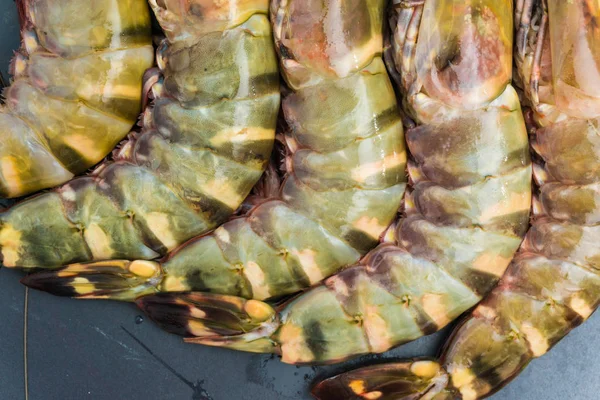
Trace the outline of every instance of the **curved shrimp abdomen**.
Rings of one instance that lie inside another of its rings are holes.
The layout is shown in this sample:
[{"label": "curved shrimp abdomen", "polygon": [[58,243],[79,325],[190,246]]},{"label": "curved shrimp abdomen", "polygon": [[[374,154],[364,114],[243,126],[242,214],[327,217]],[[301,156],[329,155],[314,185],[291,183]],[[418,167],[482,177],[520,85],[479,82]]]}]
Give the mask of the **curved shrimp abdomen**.
[{"label": "curved shrimp abdomen", "polygon": [[104,164],[89,176],[75,179],[57,190],[16,205],[0,216],[0,248],[6,266],[53,268],[67,263],[117,258],[150,259],[168,252],[192,237],[206,232],[224,222],[238,207],[260,177],[268,162],[273,144],[280,98],[278,69],[267,13],[267,1],[224,2],[216,4],[200,0],[183,5],[180,1],[150,2],[159,21],[164,26],[167,39],[158,47],[157,58],[159,70],[151,74],[153,105],[142,114],[142,132],[134,134],[114,153],[114,161]]},{"label": "curved shrimp abdomen", "polygon": [[280,344],[283,361],[292,363],[335,362],[365,353],[380,352],[440,329],[477,303],[499,280],[519,246],[528,224],[531,201],[531,168],[526,131],[516,91],[510,86],[512,25],[512,17],[508,11],[492,2],[465,2],[427,1],[425,5],[407,6],[399,3],[393,18],[398,24],[393,47],[405,112],[413,117],[417,125],[406,132],[408,147],[413,159],[408,166],[411,182],[405,202],[405,217],[398,222],[394,243],[386,243],[369,253],[359,264],[327,279],[324,285],[299,296],[281,311],[281,327],[275,335]]},{"label": "curved shrimp abdomen", "polygon": [[[600,127],[600,52],[599,5],[597,1],[565,2],[550,0],[534,3],[516,16],[526,23],[521,24],[521,36],[527,38],[517,50],[518,71],[538,126],[532,146],[540,160],[534,168],[534,176],[540,187],[535,201],[534,220],[520,251],[499,285],[458,328],[447,348],[444,359],[453,384],[465,399],[479,398],[497,390],[514,378],[531,360],[544,354],[575,327],[587,319],[600,304],[600,248],[598,238],[600,234],[600,138],[598,134]],[[529,21],[538,23],[535,27],[528,25]]]},{"label": "curved shrimp abdomen", "polygon": [[[193,239],[165,258],[138,273],[139,262],[119,260],[108,263],[75,264],[57,272],[28,277],[27,284],[65,295],[132,300],[143,294],[158,292],[206,291],[262,300],[295,292],[317,283],[346,266],[354,263],[376,245],[396,215],[406,186],[406,149],[394,91],[381,58],[383,1],[356,2],[312,1],[273,2],[271,12],[274,33],[284,77],[289,86],[283,101],[283,112],[288,128],[283,137],[286,147],[285,168],[286,174],[279,190],[263,199],[245,215],[227,222],[210,234]],[[89,283],[80,288],[77,277],[85,277]]]},{"label": "curved shrimp abdomen", "polygon": [[127,134],[137,119],[142,103],[142,75],[153,63],[153,51],[150,34],[150,15],[146,4],[143,0],[111,1],[69,1],[21,0],[23,27],[23,44],[12,63],[14,81],[4,92],[5,104],[0,110],[0,141],[0,197],[17,197],[62,184],[101,161]]},{"label": "curved shrimp abdomen", "polygon": [[473,400],[490,396],[516,377],[531,360],[544,354],[575,327],[589,317],[600,304],[600,278],[598,271],[600,257],[599,234],[600,197],[598,192],[600,160],[600,143],[598,133],[600,121],[600,74],[600,31],[599,27],[600,9],[599,1],[521,0],[516,4],[515,21],[518,27],[515,54],[517,79],[534,114],[530,120],[535,131],[532,147],[536,154],[534,175],[539,188],[534,200],[532,225],[519,251],[498,285],[455,330],[446,344],[440,361],[418,360],[363,368],[334,377],[319,384],[313,392],[318,399],[329,400],[346,398],[346,393],[382,398],[419,399],[431,398]]},{"label": "curved shrimp abdomen", "polygon": [[[518,248],[528,225],[531,200],[531,166],[527,134],[516,91],[510,85],[512,45],[512,15],[506,8],[493,1],[435,1],[397,3],[393,20],[397,23],[394,47],[404,112],[412,116],[406,136],[412,159],[407,162],[411,180],[404,202],[404,217],[399,220],[394,233],[386,236],[385,243],[369,253],[356,264],[326,279],[324,283],[300,294],[276,310],[263,303],[216,298],[209,295],[161,295],[139,299],[138,304],[167,329],[194,337],[189,341],[246,350],[279,352],[287,363],[332,363],[366,353],[381,352],[439,329],[476,304],[499,280]],[[343,52],[342,46],[325,46],[325,50],[308,57],[310,69],[287,56],[288,48],[280,49],[284,65],[298,74],[290,82],[301,87],[283,103],[308,90],[319,90],[324,76],[311,73],[316,69],[332,75],[344,67],[329,61]],[[236,315],[255,324],[255,330],[240,329],[232,323],[230,334],[223,334],[213,320],[212,307],[230,309],[232,305]],[[300,199],[314,207],[306,212],[329,218],[328,229],[338,229],[336,211],[310,202],[311,196],[294,194],[289,201]],[[295,182],[303,180],[295,165],[284,186],[283,193],[311,193]],[[327,162],[323,164],[328,187],[342,186],[339,173],[330,176]],[[297,40],[301,49],[308,36],[319,35],[319,30],[302,32]],[[214,233],[228,239],[232,238],[225,224]],[[368,168],[362,168],[356,177],[367,176]],[[309,143],[296,135],[294,143]],[[292,134],[298,132],[292,119]],[[344,240],[349,241],[357,236],[353,233]],[[252,315],[256,308],[265,312]],[[367,218],[364,227],[372,226]],[[363,41],[363,49],[371,44]]]},{"label": "curved shrimp abdomen", "polygon": [[[381,3],[333,6],[320,2],[276,2],[272,4],[272,21],[284,77],[293,91],[283,99],[283,110],[289,129],[285,138],[289,152],[287,159],[287,176],[282,185],[281,198],[267,201],[253,209],[247,217],[231,221],[218,228],[213,235],[203,237],[182,248],[164,263],[165,279],[159,288],[163,291],[202,290],[260,299],[291,293],[316,283],[356,260],[375,245],[394,217],[404,192],[406,156],[400,119],[396,111],[396,100],[381,58]],[[344,28],[353,14],[356,29],[348,31]],[[323,19],[329,10],[331,20]]]}]

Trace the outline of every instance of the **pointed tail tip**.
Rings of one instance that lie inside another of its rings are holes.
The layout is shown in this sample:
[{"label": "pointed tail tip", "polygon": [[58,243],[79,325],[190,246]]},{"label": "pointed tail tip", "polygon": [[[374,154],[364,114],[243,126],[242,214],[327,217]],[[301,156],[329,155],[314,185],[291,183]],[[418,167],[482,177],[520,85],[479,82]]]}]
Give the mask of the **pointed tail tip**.
[{"label": "pointed tail tip", "polygon": [[425,359],[411,361],[376,365],[358,369],[329,378],[315,385],[312,390],[312,395],[319,400],[403,400],[433,399],[438,400],[448,400],[454,397],[445,391],[448,384],[448,376],[437,361]]},{"label": "pointed tail tip", "polygon": [[24,285],[32,289],[47,292],[56,296],[67,297],[77,297],[77,290],[67,281],[59,277],[55,271],[32,273],[22,278],[20,282]]},{"label": "pointed tail tip", "polygon": [[254,300],[249,300],[233,296],[195,292],[188,293],[163,293],[141,297],[135,303],[156,323],[164,330],[185,337],[187,342],[255,352],[274,352],[274,344],[269,338],[279,325],[275,311],[266,303]]},{"label": "pointed tail tip", "polygon": [[184,337],[194,337],[193,331],[190,327],[190,320],[192,319],[193,312],[190,306],[177,301],[177,296],[170,294],[158,294],[154,295],[149,295],[141,297],[135,300],[136,305],[154,322],[166,331]]},{"label": "pointed tail tip", "polygon": [[341,376],[336,376],[320,382],[312,388],[311,393],[313,397],[319,400],[337,400],[360,399],[361,396],[352,391],[351,387],[346,383],[344,379],[340,379]]},{"label": "pointed tail tip", "polygon": [[203,338],[226,337],[241,335],[259,326],[274,316],[274,310],[266,303],[233,296],[199,292],[189,292],[187,293],[162,293],[140,297],[136,300],[136,304],[154,321],[168,331],[190,338]]},{"label": "pointed tail tip", "polygon": [[21,283],[31,288],[43,291],[59,296],[90,299],[109,299],[127,301],[132,301],[141,296],[156,292],[156,286],[161,280],[162,271],[159,264],[151,261],[135,261],[114,260],[110,261],[86,263],[82,264],[73,264],[60,269],[48,271],[36,272],[22,278]]}]

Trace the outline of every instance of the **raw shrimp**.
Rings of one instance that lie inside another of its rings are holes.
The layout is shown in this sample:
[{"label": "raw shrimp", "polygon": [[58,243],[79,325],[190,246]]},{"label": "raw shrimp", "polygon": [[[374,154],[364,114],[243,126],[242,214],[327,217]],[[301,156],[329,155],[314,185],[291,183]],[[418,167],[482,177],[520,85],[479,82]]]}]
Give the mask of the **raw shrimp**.
[{"label": "raw shrimp", "polygon": [[517,5],[515,16],[518,32],[515,58],[520,82],[533,112],[533,121],[537,127],[532,147],[538,156],[534,171],[535,179],[540,186],[534,204],[534,221],[518,254],[499,284],[455,330],[445,347],[440,361],[422,360],[385,364],[353,371],[320,383],[313,392],[319,399],[455,399],[472,400],[487,397],[500,389],[520,373],[531,360],[541,356],[594,312],[600,303],[600,137],[600,8],[598,0],[520,0]]},{"label": "raw shrimp", "polygon": [[142,78],[145,71],[152,66],[154,50],[151,43],[149,10],[145,0],[94,0],[17,0],[22,22],[22,47],[16,54],[11,67],[14,79],[10,87],[4,89],[5,105],[0,108],[0,199],[17,197],[62,184],[100,162],[128,134],[138,117],[142,104]]},{"label": "raw shrimp", "polygon": [[404,216],[383,244],[364,257],[358,264],[344,270],[275,309],[265,303],[233,297],[202,293],[156,295],[141,298],[137,302],[150,316],[168,330],[187,336],[190,342],[235,348],[249,351],[278,353],[286,363],[333,363],[366,353],[379,352],[436,331],[472,307],[494,287],[510,263],[528,227],[531,201],[531,166],[527,133],[517,94],[510,84],[512,67],[512,15],[509,2],[432,0],[421,4],[399,2],[394,12],[394,51],[404,110],[415,121],[407,132],[407,141],[412,158],[408,165],[412,184],[404,202]]},{"label": "raw shrimp", "polygon": [[158,69],[146,76],[154,102],[141,117],[142,131],[134,134],[114,153],[114,161],[104,163],[89,176],[78,178],[59,188],[16,205],[0,215],[0,251],[5,266],[27,268],[55,268],[68,263],[118,258],[153,259],[172,250],[194,236],[207,232],[226,221],[239,206],[259,179],[268,163],[273,145],[280,100],[278,67],[272,39],[267,0],[209,1],[151,0],[151,5],[166,35],[157,52]]},{"label": "raw shrimp", "polygon": [[296,292],[319,282],[344,267],[355,263],[376,245],[395,217],[406,187],[406,149],[395,94],[381,57],[384,0],[355,0],[342,3],[336,0],[282,1],[272,2],[271,19],[283,74],[288,86],[283,103],[283,113],[288,126],[284,139],[287,148],[284,163],[286,174],[279,190],[272,191],[244,216],[231,220],[210,234],[193,239],[165,258],[156,262],[116,260],[97,263],[72,265],[60,270],[33,274],[24,280],[27,285],[59,294],[79,297],[133,300],[141,295],[161,292],[206,291],[262,300]]}]

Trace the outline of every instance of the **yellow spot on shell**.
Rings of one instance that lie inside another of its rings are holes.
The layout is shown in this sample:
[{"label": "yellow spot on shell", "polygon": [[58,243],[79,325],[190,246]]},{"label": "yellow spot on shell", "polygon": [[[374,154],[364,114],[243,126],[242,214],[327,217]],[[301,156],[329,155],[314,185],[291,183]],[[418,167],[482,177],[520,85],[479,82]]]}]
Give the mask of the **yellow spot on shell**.
[{"label": "yellow spot on shell", "polygon": [[372,391],[374,392],[369,392],[362,395],[363,398],[369,400],[375,400],[381,398],[383,394],[381,391]]},{"label": "yellow spot on shell", "polygon": [[85,229],[84,234],[84,238],[86,242],[92,253],[94,259],[101,260],[110,259],[114,253],[111,247],[111,240],[109,236],[103,231],[101,227],[94,223],[92,223]]},{"label": "yellow spot on shell", "polygon": [[190,315],[194,318],[200,319],[204,319],[206,317],[206,313],[202,310],[198,308],[194,307],[193,306],[190,310]]},{"label": "yellow spot on shell", "polygon": [[471,386],[466,386],[459,389],[463,400],[476,400],[478,396],[476,390]]},{"label": "yellow spot on shell", "polygon": [[155,275],[160,271],[160,267],[158,263],[150,261],[142,260],[134,260],[129,266],[129,271],[138,276],[145,278],[149,278]]},{"label": "yellow spot on shell", "polygon": [[28,53],[30,54],[34,53],[39,46],[38,42],[36,38],[33,34],[26,34],[24,35],[23,35],[25,47],[26,47]]},{"label": "yellow spot on shell", "polygon": [[96,288],[93,284],[92,285],[88,279],[81,277],[76,277],[75,279],[74,277],[72,284],[73,288],[77,294],[82,295],[86,295],[92,293],[96,291]]},{"label": "yellow spot on shell", "polygon": [[14,229],[11,225],[7,224],[0,231],[0,248],[2,249],[3,263],[6,267],[12,267],[17,266],[22,245],[21,241],[22,233]]},{"label": "yellow spot on shell", "polygon": [[120,84],[122,85],[107,85],[101,94],[105,97],[109,97],[127,99],[139,99],[139,89],[135,86],[130,85],[126,85]]},{"label": "yellow spot on shell", "polygon": [[408,173],[411,179],[414,183],[417,183],[425,179],[425,177],[421,169],[418,165],[413,162],[409,161],[407,164]]},{"label": "yellow spot on shell", "polygon": [[191,334],[192,335],[198,337],[203,337],[212,336],[215,334],[210,329],[206,327],[203,323],[196,320],[189,320],[188,323],[188,330]]},{"label": "yellow spot on shell", "polygon": [[359,395],[364,393],[365,391],[364,381],[360,380],[354,380],[350,382],[349,386],[354,393]]},{"label": "yellow spot on shell", "polygon": [[428,379],[432,378],[438,374],[440,370],[440,366],[437,362],[431,361],[417,361],[412,364],[410,368],[411,372],[416,375],[423,378]]},{"label": "yellow spot on shell", "polygon": [[319,282],[325,278],[316,261],[316,252],[311,249],[306,249],[302,250],[292,249],[290,253],[296,256],[301,264],[304,271],[308,277],[312,285]]},{"label": "yellow spot on shell", "polygon": [[423,309],[433,320],[437,325],[441,327],[447,325],[450,321],[446,307],[446,302],[444,296],[436,294],[425,294],[422,298]]},{"label": "yellow spot on shell", "polygon": [[495,218],[521,211],[530,211],[531,196],[527,193],[512,193],[506,201],[502,201],[493,205],[482,212],[481,217],[482,222],[487,222]]},{"label": "yellow spot on shell", "polygon": [[392,347],[392,343],[388,325],[384,318],[381,317],[378,312],[378,308],[374,306],[366,306],[365,315],[363,321],[363,325],[370,345],[373,352],[381,353]]},{"label": "yellow spot on shell", "polygon": [[148,213],[146,217],[147,223],[149,228],[156,237],[162,242],[164,246],[171,250],[176,247],[179,243],[175,239],[172,233],[168,215],[164,213],[156,212]]},{"label": "yellow spot on shell", "polygon": [[406,155],[404,152],[386,156],[384,159],[370,163],[361,165],[351,171],[352,179],[360,183],[366,182],[368,178],[377,175],[379,175],[389,169],[395,168],[405,164],[406,162]]},{"label": "yellow spot on shell", "polygon": [[415,202],[414,197],[412,191],[408,190],[405,192],[404,203],[404,208],[407,215],[413,214],[414,213],[418,211]]},{"label": "yellow spot on shell", "polygon": [[21,56],[16,56],[15,59],[14,68],[15,66],[15,76],[19,76],[23,74],[27,68],[27,64],[25,59]]},{"label": "yellow spot on shell", "polygon": [[382,225],[377,218],[373,217],[374,218],[369,218],[368,216],[364,216],[359,219],[353,223],[353,227],[360,231],[364,232],[370,236],[375,239],[379,239],[380,235],[383,233],[387,226]]},{"label": "yellow spot on shell", "polygon": [[274,315],[274,311],[272,307],[265,303],[261,301],[253,300],[248,300],[244,306],[244,309],[249,316],[253,319],[257,321],[263,322],[268,320]]},{"label": "yellow spot on shell", "polygon": [[381,242],[384,243],[396,243],[397,239],[396,228],[396,224],[392,224],[386,231],[384,236],[382,237]]},{"label": "yellow spot on shell", "polygon": [[533,163],[533,175],[535,179],[536,182],[541,185],[545,184],[548,181],[552,179],[547,171],[540,165],[536,163]]},{"label": "yellow spot on shell", "polygon": [[215,146],[230,145],[228,144],[235,143],[240,144],[254,141],[271,140],[274,136],[274,130],[258,127],[232,127],[232,128],[220,131],[216,135],[211,138],[210,142]]},{"label": "yellow spot on shell", "polygon": [[469,368],[462,367],[458,367],[451,371],[451,375],[452,385],[458,388],[460,388],[469,384],[474,381],[476,377],[473,373]]},{"label": "yellow spot on shell", "polygon": [[309,362],[313,360],[313,355],[310,349],[307,345],[304,339],[304,334],[302,328],[299,327],[290,323],[286,323],[280,328],[279,340],[281,344],[282,362],[289,363]]},{"label": "yellow spot on shell", "polygon": [[570,302],[570,308],[584,318],[588,318],[593,312],[594,311],[587,302],[583,299],[577,296],[573,296],[573,297]]},{"label": "yellow spot on shell", "polygon": [[155,98],[159,98],[164,97],[165,93],[164,84],[160,81],[153,84],[151,89],[153,94]]},{"label": "yellow spot on shell", "polygon": [[546,338],[541,331],[535,328],[529,323],[524,323],[520,329],[524,335],[534,356],[539,357],[547,352],[549,348],[549,344]]},{"label": "yellow spot on shell", "polygon": [[204,194],[205,194],[215,199],[218,199],[232,209],[237,209],[243,200],[243,196],[233,187],[229,183],[228,179],[216,179],[208,182],[202,187]]},{"label": "yellow spot on shell", "polygon": [[490,307],[481,305],[476,308],[476,312],[478,313],[485,318],[489,320],[492,320],[496,318],[497,314],[495,310]]},{"label": "yellow spot on shell", "polygon": [[93,37],[95,42],[102,43],[106,41],[109,34],[107,28],[106,28],[102,26],[94,26],[90,31],[90,36],[92,36]]},{"label": "yellow spot on shell", "polygon": [[502,256],[498,254],[488,253],[483,253],[475,259],[471,267],[476,270],[492,274],[500,278],[503,275],[511,260],[511,258],[507,258]]},{"label": "yellow spot on shell", "polygon": [[63,142],[76,151],[81,155],[87,160],[92,162],[96,162],[104,157],[104,153],[101,147],[98,146],[92,138],[84,135],[78,134],[71,134],[63,137]]},{"label": "yellow spot on shell", "polygon": [[262,300],[270,297],[270,293],[269,288],[265,283],[265,274],[257,263],[252,261],[245,263],[244,274],[252,286],[253,296],[255,299]]},{"label": "yellow spot on shell", "polygon": [[191,288],[185,283],[183,278],[174,276],[167,276],[164,280],[161,289],[166,292],[181,292],[191,290]]},{"label": "yellow spot on shell", "polygon": [[17,159],[13,156],[4,156],[0,161],[0,174],[1,172],[6,188],[7,186],[8,196],[14,196],[18,195],[23,192],[23,186],[21,180],[21,175],[19,172],[18,163]]},{"label": "yellow spot on shell", "polygon": [[534,216],[541,216],[545,214],[546,214],[543,204],[536,195],[532,199],[532,211]]}]

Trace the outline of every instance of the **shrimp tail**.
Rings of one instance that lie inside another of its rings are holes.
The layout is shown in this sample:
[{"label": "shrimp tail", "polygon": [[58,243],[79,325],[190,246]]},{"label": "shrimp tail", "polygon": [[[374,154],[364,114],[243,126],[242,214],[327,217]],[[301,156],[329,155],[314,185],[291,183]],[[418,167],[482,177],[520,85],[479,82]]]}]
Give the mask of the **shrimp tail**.
[{"label": "shrimp tail", "polygon": [[312,395],[319,400],[345,400],[354,399],[358,400],[367,399],[390,400],[449,400],[455,397],[452,389],[448,389],[449,376],[437,360],[429,359],[416,359],[401,362],[370,366],[351,371],[334,376],[319,383],[312,390]]},{"label": "shrimp tail", "polygon": [[137,305],[157,324],[167,331],[185,337],[185,341],[188,342],[258,353],[278,353],[278,345],[270,338],[280,325],[275,310],[266,303],[255,300],[247,300],[239,297],[206,293],[196,292],[184,294],[160,294],[142,297],[136,300]]},{"label": "shrimp tail", "polygon": [[73,264],[60,269],[43,271],[26,276],[20,282],[31,288],[45,291],[58,296],[71,297],[87,299],[108,299],[126,301],[132,301],[140,296],[152,294],[157,292],[157,287],[162,280],[163,275],[161,265],[157,262],[141,260],[132,261],[118,260],[113,260],[101,262]]}]

